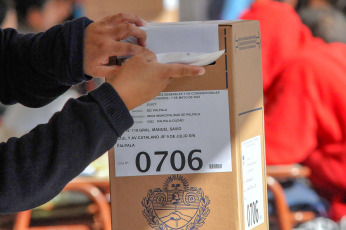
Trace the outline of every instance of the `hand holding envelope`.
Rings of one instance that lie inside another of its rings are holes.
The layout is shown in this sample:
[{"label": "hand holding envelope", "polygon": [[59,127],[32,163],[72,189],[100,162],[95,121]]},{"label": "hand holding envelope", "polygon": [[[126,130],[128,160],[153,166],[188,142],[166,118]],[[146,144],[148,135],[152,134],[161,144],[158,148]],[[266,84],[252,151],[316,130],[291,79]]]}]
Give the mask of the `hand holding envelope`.
[{"label": "hand holding envelope", "polygon": [[[181,24],[168,23],[160,24],[151,23],[141,28],[147,33],[147,48],[156,54],[158,62],[167,64],[176,63],[186,64],[200,66],[208,65],[216,61],[226,51],[224,50],[219,51],[219,43],[217,30],[219,25],[211,23],[205,23],[199,24],[190,22],[183,25]],[[122,41],[129,43],[138,44],[136,37],[132,36]]]}]

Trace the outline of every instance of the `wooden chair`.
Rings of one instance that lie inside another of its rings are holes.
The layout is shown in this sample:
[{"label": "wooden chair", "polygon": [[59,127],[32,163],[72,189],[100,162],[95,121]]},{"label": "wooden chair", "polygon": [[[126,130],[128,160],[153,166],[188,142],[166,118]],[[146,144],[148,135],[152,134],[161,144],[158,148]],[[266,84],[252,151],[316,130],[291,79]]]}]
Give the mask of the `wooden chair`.
[{"label": "wooden chair", "polygon": [[267,184],[268,188],[273,194],[274,198],[274,202],[277,214],[277,218],[278,224],[281,230],[291,230],[295,225],[311,220],[315,218],[315,214],[310,211],[301,211],[291,212],[288,205],[286,200],[284,191],[281,185],[278,181],[287,179],[306,178],[312,173],[309,168],[297,165],[286,165],[284,166],[267,166]]},{"label": "wooden chair", "polygon": [[[92,200],[94,204],[97,208],[98,218],[102,225],[102,229],[107,230],[111,230],[111,220],[110,207],[103,193],[96,187],[88,183],[77,183],[79,184],[69,183],[64,189],[64,191],[77,191],[85,194]],[[30,227],[31,217],[32,210],[22,212],[18,213],[15,222],[14,226],[14,230],[90,230],[89,226],[81,224],[52,226],[48,226]]]}]

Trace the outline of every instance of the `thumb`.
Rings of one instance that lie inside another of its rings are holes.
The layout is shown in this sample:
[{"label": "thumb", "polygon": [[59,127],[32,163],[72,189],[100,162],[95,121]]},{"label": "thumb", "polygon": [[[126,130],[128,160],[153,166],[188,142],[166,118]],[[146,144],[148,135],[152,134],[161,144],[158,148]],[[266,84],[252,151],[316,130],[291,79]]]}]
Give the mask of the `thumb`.
[{"label": "thumb", "polygon": [[205,74],[205,68],[200,66],[196,66],[184,64],[161,64],[162,68],[163,66],[162,70],[165,72],[166,76],[172,77],[176,77],[189,76],[201,75]]}]

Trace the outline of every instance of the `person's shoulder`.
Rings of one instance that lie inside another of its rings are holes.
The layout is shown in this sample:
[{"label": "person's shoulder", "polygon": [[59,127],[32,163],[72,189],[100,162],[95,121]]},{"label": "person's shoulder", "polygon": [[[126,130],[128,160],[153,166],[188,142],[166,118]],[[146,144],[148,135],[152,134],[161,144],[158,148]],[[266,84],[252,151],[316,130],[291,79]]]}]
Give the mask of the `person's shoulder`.
[{"label": "person's shoulder", "polygon": [[325,43],[322,39],[318,38],[314,38],[314,41],[309,44],[302,49],[295,55],[289,60],[289,64],[294,64],[302,66],[314,65],[318,65],[322,66],[327,65],[331,65],[338,62],[337,60],[343,57],[346,58],[346,44],[340,43]]},{"label": "person's shoulder", "polygon": [[285,70],[285,75],[292,77],[293,75],[306,80],[310,79],[310,82],[318,82],[322,83],[326,85],[335,84],[335,82],[344,82],[346,71],[346,62],[343,61],[346,59],[346,45],[340,45],[336,44],[328,44],[321,46],[312,46],[308,48],[303,50],[298,54],[288,61]]}]

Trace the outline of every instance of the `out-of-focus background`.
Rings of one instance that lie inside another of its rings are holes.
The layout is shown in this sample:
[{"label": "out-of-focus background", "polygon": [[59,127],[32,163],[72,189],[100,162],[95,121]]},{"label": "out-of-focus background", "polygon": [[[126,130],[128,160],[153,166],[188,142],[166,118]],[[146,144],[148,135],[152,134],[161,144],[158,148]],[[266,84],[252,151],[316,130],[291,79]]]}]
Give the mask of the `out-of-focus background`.
[{"label": "out-of-focus background", "polygon": [[[299,67],[292,60],[299,59],[301,50],[307,53],[311,50],[322,50],[311,55],[328,64],[319,64],[311,58],[313,64],[307,64],[306,70],[311,72],[310,78],[321,80],[318,71],[330,68],[339,70],[330,72],[324,77],[343,87],[342,75],[346,80],[346,52],[345,44],[346,40],[346,0],[285,0],[275,1],[274,7],[266,6],[267,0],[130,0],[123,1],[119,0],[0,0],[0,27],[5,28],[16,28],[20,33],[40,32],[64,21],[86,16],[93,20],[98,20],[110,15],[120,13],[129,13],[138,15],[149,22],[172,22],[183,21],[250,19],[263,20],[262,38],[263,37],[264,92],[266,100],[265,110],[272,111],[276,109],[281,94],[294,83],[286,82],[277,89],[277,83],[284,79],[281,75]],[[284,132],[284,139],[300,138],[303,143],[292,143],[302,149],[311,138],[305,142],[300,131],[316,139],[315,145],[303,151],[304,158],[294,158],[278,160],[282,151],[286,150],[284,146],[271,149],[271,145],[267,145],[268,157],[268,197],[270,220],[270,229],[346,229],[346,188],[342,187],[346,184],[342,179],[331,182],[333,188],[330,193],[324,188],[329,186],[330,177],[317,173],[316,164],[309,161],[317,150],[323,152],[319,147],[328,141],[341,146],[337,153],[342,157],[334,159],[319,157],[319,163],[324,163],[326,174],[328,174],[328,162],[334,161],[329,167],[346,167],[346,149],[344,143],[346,135],[333,139],[332,131],[323,133],[319,127],[322,122],[316,111],[309,121],[316,119],[315,129],[297,130],[290,136]],[[32,229],[59,229],[58,226],[64,226],[64,229],[110,229],[109,202],[108,159],[107,153],[93,163],[78,177],[67,186],[64,192],[43,206],[18,214],[0,215],[0,230],[13,229],[19,230]],[[78,97],[98,87],[103,80],[95,79],[72,88],[52,103],[39,109],[31,109],[17,104],[9,106],[0,104],[0,142],[6,142],[9,137],[20,137],[39,124],[46,123],[54,113],[60,110],[68,99]],[[346,104],[336,106],[337,100],[346,95],[342,93],[333,95],[336,89],[321,84],[316,88],[317,92],[330,90],[332,97],[339,98],[325,104],[322,97],[320,107],[316,109],[318,102],[311,105],[313,111],[328,110],[332,114],[342,110]],[[293,120],[303,121],[306,126],[306,111],[297,110]],[[304,69],[299,62],[300,71],[296,71],[289,79],[305,78]],[[284,48],[292,46],[298,47],[290,58],[282,54]],[[346,132],[343,128],[343,119],[339,118],[334,126],[342,133]],[[274,117],[268,112],[268,122],[275,119],[275,124],[287,122]],[[282,23],[280,29],[265,25],[279,21]],[[269,46],[264,41],[269,37],[267,33],[276,38]],[[289,31],[299,31],[297,42],[292,38],[294,33]],[[345,171],[339,171],[339,175],[335,174],[337,178],[346,177]],[[279,12],[286,8],[292,19]],[[309,96],[302,94],[298,96],[303,100],[310,100]],[[316,177],[324,178],[322,184],[316,183]],[[273,68],[280,59],[280,71]],[[271,135],[271,129],[266,127],[266,135]],[[332,51],[336,47],[340,54]],[[328,123],[328,115],[323,122]],[[338,117],[346,115],[338,113]],[[280,36],[286,39],[280,41]],[[275,81],[268,80],[275,77]],[[295,155],[294,151],[288,154]],[[292,20],[296,23],[293,27]]]}]

